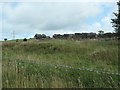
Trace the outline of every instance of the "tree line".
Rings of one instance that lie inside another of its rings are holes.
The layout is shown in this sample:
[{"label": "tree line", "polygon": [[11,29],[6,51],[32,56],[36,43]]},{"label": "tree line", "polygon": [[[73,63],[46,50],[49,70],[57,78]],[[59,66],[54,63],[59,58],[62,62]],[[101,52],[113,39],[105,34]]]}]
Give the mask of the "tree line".
[{"label": "tree line", "polygon": [[[100,30],[98,34],[92,32],[90,33],[81,33],[67,34],[55,34],[51,37],[54,39],[70,39],[75,40],[88,39],[98,39],[103,38],[116,39],[117,38],[117,34],[115,33],[110,33],[112,32],[106,33],[103,32],[105,31]],[[46,36],[45,34],[35,34],[34,38],[37,39],[42,39],[40,40],[46,39],[50,39],[50,36]]]}]

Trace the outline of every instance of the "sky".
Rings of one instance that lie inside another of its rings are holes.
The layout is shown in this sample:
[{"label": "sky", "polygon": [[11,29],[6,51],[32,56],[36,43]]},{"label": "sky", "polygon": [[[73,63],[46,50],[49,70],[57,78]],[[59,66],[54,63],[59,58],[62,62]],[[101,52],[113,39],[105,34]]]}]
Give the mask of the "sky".
[{"label": "sky", "polygon": [[93,32],[98,33],[99,30],[103,30],[105,33],[108,32],[113,32],[114,30],[111,23],[111,18],[115,18],[113,12],[117,12],[117,9],[116,0],[69,0],[55,0],[43,0],[45,1],[39,0],[2,0],[4,1],[0,1],[0,40],[4,40],[4,38],[7,38],[9,40],[13,39],[13,31],[15,34],[15,39],[32,38],[33,38],[36,33],[43,34],[47,34],[45,35],[51,36],[54,34],[65,34],[65,33],[69,34],[87,32]]}]

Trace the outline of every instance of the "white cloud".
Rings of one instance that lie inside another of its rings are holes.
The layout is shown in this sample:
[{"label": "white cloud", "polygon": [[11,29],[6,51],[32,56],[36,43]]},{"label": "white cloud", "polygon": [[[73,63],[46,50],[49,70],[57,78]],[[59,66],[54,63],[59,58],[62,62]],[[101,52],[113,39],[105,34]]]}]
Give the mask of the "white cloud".
[{"label": "white cloud", "polygon": [[2,7],[3,3],[0,3],[0,13],[2,13],[2,9],[3,5]]},{"label": "white cloud", "polygon": [[114,2],[118,0],[116,0],[0,0],[0,2]]},{"label": "white cloud", "polygon": [[[48,35],[51,35],[55,33],[66,33],[85,32],[89,32],[93,31],[97,32],[98,30],[103,28],[102,24],[100,22],[101,22],[105,24],[104,28],[105,27],[106,28],[111,25],[107,24],[109,22],[109,18],[111,17],[106,16],[99,22],[97,22],[96,22],[91,25],[89,25],[85,22],[86,18],[89,18],[94,17],[98,15],[103,12],[102,4],[103,5],[105,3],[95,3],[89,2],[83,3],[85,2],[77,3],[66,3],[61,2],[57,3],[55,2],[51,2],[47,3],[43,2],[35,3],[18,3],[17,6],[11,6],[11,4],[9,3],[4,4],[4,15],[5,15],[3,23],[3,35],[5,35],[7,33],[11,33],[11,36],[14,29],[17,35],[22,37],[22,35],[25,36],[32,35],[36,33],[44,33]],[[25,34],[27,33],[28,35]]]},{"label": "white cloud", "polygon": [[103,30],[106,32],[110,32],[111,28],[112,30],[114,29],[110,27],[112,27],[111,18],[113,18],[109,15],[105,16],[101,21],[103,26]]},{"label": "white cloud", "polygon": [[2,38],[2,22],[0,20],[0,41]]},{"label": "white cloud", "polygon": [[10,8],[12,7],[6,6],[5,9],[6,15],[8,15],[7,22],[15,24],[22,24],[30,26],[31,28],[47,30],[48,29],[53,30],[69,27],[71,25],[78,24],[79,22],[83,22],[84,19],[89,16],[94,16],[100,13],[100,6],[98,4],[94,3],[95,4],[89,3],[90,4],[82,3],[84,4],[76,3],[44,3],[31,3],[33,4],[27,3],[21,3],[23,4],[19,5],[14,9]]},{"label": "white cloud", "polygon": [[2,9],[3,5],[4,4],[0,3],[0,39],[2,39]]},{"label": "white cloud", "polygon": [[112,32],[115,30],[112,28],[112,24],[111,21],[112,15],[108,14],[108,15],[102,18],[101,21],[97,22],[94,22],[94,23],[90,25],[86,24],[82,26],[82,31],[84,28],[85,31],[83,32],[93,32],[98,33],[99,30],[103,30],[106,34],[108,32]]}]

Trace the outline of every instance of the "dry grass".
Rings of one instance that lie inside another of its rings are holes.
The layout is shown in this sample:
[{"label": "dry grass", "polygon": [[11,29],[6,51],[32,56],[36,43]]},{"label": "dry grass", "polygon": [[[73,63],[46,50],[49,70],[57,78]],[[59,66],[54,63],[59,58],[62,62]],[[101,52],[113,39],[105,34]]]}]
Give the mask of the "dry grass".
[{"label": "dry grass", "polygon": [[[110,73],[114,72],[114,73],[118,71],[118,42],[114,40],[108,41],[89,41],[87,40],[78,42],[74,41],[60,40],[50,40],[36,41],[28,40],[27,42],[23,42],[21,41],[17,42],[11,41],[3,42],[2,46],[3,68],[3,87],[13,87],[34,88],[42,88],[73,87],[79,87],[83,88],[90,87],[118,87],[118,84],[120,84],[118,76],[114,74],[105,74],[101,73],[99,74],[94,72],[90,72],[85,70],[69,69],[61,67],[58,67],[50,66],[51,64],[56,65],[64,65],[71,66],[75,68],[82,68],[82,67],[91,69],[91,68],[96,70],[103,71],[107,72],[108,70]],[[45,64],[41,64],[41,62],[47,63]]]}]

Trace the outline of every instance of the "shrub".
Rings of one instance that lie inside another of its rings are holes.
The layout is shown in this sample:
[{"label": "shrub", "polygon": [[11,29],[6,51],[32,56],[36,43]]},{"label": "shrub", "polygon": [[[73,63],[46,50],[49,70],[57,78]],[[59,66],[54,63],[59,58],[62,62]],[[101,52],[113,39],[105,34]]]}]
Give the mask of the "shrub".
[{"label": "shrub", "polygon": [[7,41],[7,38],[5,38],[4,41]]},{"label": "shrub", "polygon": [[16,39],[16,42],[18,42],[18,39]]},{"label": "shrub", "polygon": [[26,37],[25,39],[24,37],[23,41],[27,41]]}]

